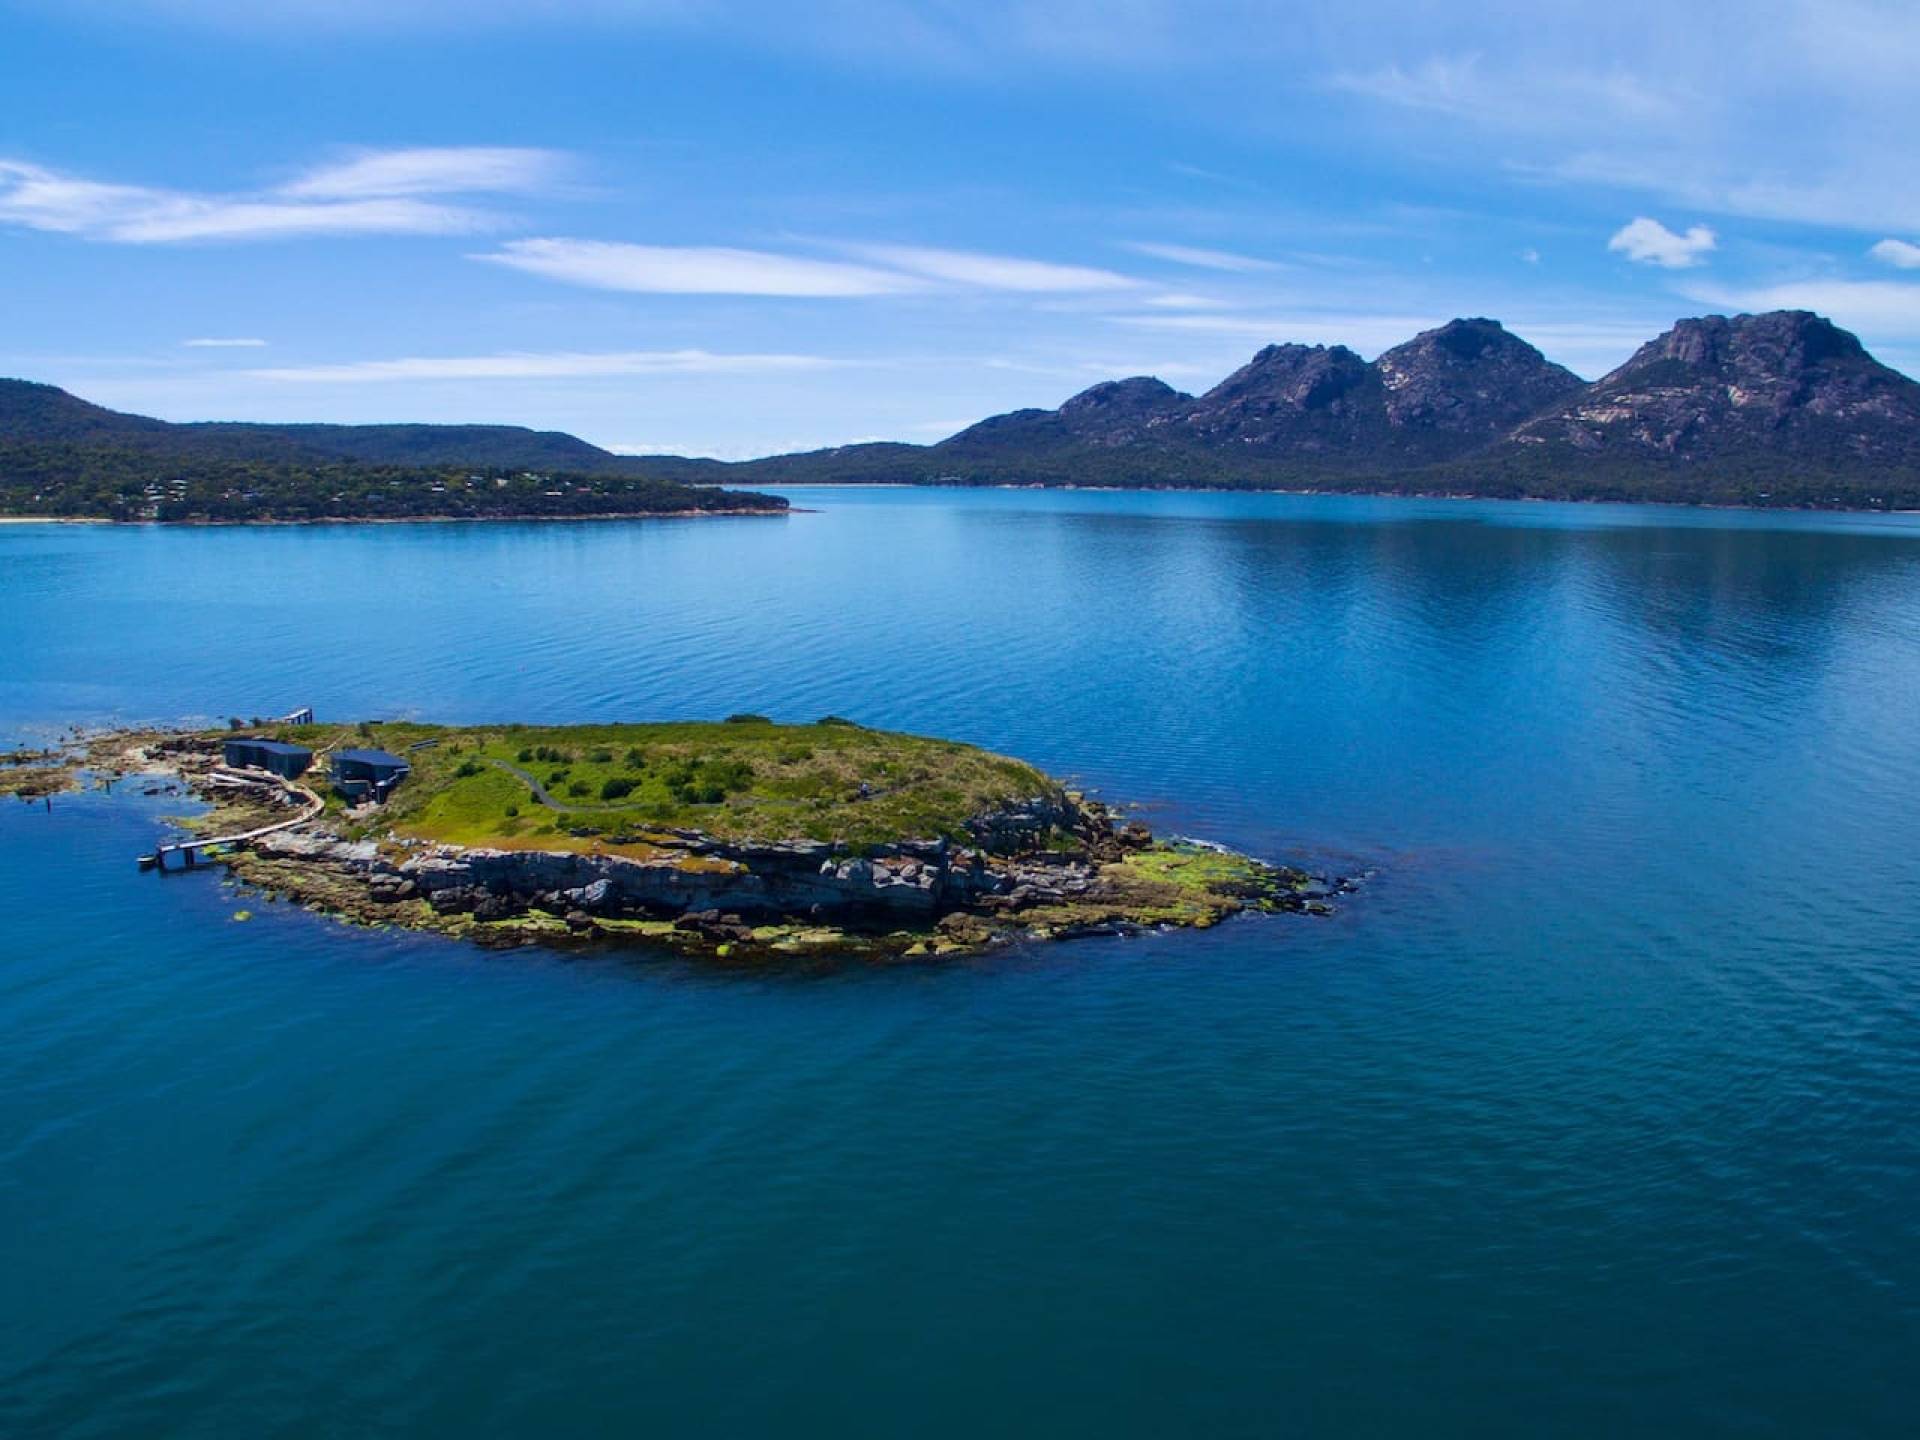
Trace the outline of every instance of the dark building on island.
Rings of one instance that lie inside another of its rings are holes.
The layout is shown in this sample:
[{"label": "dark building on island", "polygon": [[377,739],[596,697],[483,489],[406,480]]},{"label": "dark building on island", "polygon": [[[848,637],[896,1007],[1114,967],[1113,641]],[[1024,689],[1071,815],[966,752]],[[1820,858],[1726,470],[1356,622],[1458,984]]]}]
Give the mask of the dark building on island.
[{"label": "dark building on island", "polygon": [[384,801],[393,788],[410,772],[410,763],[401,757],[379,749],[352,749],[335,752],[331,758],[331,775],[335,791],[354,804],[369,799]]},{"label": "dark building on island", "polygon": [[236,737],[223,740],[224,762],[231,767],[267,770],[288,780],[297,779],[307,771],[312,763],[313,753],[309,748],[294,744],[247,737]]}]

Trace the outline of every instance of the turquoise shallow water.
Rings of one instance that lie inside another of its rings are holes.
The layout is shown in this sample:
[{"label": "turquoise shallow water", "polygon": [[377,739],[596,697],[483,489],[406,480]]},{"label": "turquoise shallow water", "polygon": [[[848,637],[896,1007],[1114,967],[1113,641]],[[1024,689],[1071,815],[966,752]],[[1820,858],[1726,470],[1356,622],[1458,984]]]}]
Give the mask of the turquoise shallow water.
[{"label": "turquoise shallow water", "polygon": [[1920,524],[1913,520],[1321,498],[818,490],[789,492],[818,511],[774,520],[174,531],[0,526],[0,736],[92,723],[292,708],[466,720],[837,713],[987,743],[1147,806],[1155,825],[1374,877],[1333,921],[1251,920],[1207,933],[1021,950],[960,965],[716,972],[657,956],[486,955],[434,939],[356,932],[131,864],[168,802],[131,795],[0,810],[0,1432],[10,1435],[1038,1434],[1895,1436],[1912,1433],[1920,1375]]}]

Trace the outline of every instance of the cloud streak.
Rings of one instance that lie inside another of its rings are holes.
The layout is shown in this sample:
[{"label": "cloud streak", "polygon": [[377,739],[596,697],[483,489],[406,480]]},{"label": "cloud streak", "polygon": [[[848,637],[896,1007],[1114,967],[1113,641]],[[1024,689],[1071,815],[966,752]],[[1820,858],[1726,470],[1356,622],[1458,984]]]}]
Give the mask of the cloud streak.
[{"label": "cloud streak", "polygon": [[849,248],[864,258],[922,278],[970,288],[1025,293],[1079,293],[1132,289],[1139,282],[1110,270],[992,254],[925,247],[866,245]]},{"label": "cloud streak", "polygon": [[840,247],[855,260],[832,260],[770,251],[708,246],[664,246],[551,237],[512,241],[471,258],[574,285],[633,293],[731,295],[808,298],[853,298],[967,290],[1038,294],[1108,292],[1133,288],[1138,282],[1110,270],[992,254],[913,246],[851,245]]},{"label": "cloud streak", "polygon": [[531,188],[556,172],[562,159],[550,152],[479,147],[366,151],[350,160],[314,169],[281,186],[254,192],[212,194],[89,180],[19,160],[0,159],[0,224],[129,245],[252,240],[326,235],[474,233],[498,227],[501,218],[485,211],[431,197],[518,191]]},{"label": "cloud streak", "polygon": [[840,298],[904,293],[925,288],[921,280],[873,267],[752,250],[717,247],[676,247],[557,238],[535,238],[509,242],[496,251],[471,258],[575,285],[617,291],[666,294],[722,294],[779,297]]},{"label": "cloud streak", "polygon": [[796,354],[721,354],[691,349],[673,351],[593,352],[514,352],[469,356],[412,357],[305,366],[262,368],[243,372],[253,379],[299,384],[424,382],[458,380],[573,379],[644,375],[752,373],[823,368],[836,363],[822,357]]},{"label": "cloud streak", "polygon": [[1495,128],[1542,124],[1560,109],[1588,118],[1597,112],[1617,123],[1666,123],[1683,111],[1680,98],[1652,87],[1625,69],[1594,69],[1564,62],[1547,67],[1495,67],[1484,64],[1481,54],[1435,54],[1411,68],[1393,64],[1366,71],[1335,73],[1328,82],[1331,88],[1404,109],[1455,118]]},{"label": "cloud streak", "polygon": [[1287,268],[1278,262],[1215,249],[1175,244],[1136,241],[1122,243],[1124,248],[1142,255],[1189,267],[1232,273],[1268,272]]},{"label": "cloud streak", "polygon": [[213,349],[236,348],[256,348],[265,347],[268,343],[265,339],[248,337],[208,337],[204,338],[191,338],[180,342],[185,348],[209,348]]},{"label": "cloud streak", "polygon": [[361,152],[340,162],[318,168],[280,188],[280,194],[293,198],[331,200],[458,194],[500,194],[535,191],[550,183],[562,171],[565,158],[554,152],[530,147],[431,147]]}]

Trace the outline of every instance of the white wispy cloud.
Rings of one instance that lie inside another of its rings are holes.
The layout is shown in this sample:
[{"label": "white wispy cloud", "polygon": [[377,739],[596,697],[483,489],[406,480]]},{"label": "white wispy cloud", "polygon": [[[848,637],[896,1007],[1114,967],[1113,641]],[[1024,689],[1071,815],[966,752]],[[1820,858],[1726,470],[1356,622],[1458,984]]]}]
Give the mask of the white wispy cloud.
[{"label": "white wispy cloud", "polygon": [[1676,233],[1655,219],[1641,216],[1626,224],[1608,240],[1608,250],[1626,254],[1628,260],[1670,268],[1690,268],[1701,263],[1705,255],[1717,248],[1717,237],[1712,229],[1703,225],[1690,226],[1684,233]]},{"label": "white wispy cloud", "polygon": [[1682,112],[1685,97],[1652,87],[1630,67],[1596,68],[1560,60],[1550,65],[1488,63],[1482,53],[1435,54],[1412,66],[1392,64],[1367,70],[1336,72],[1328,81],[1331,88],[1406,109],[1461,119],[1495,128],[1526,124],[1552,128],[1556,117],[1577,116],[1588,127],[1598,115],[1620,125],[1665,122]]},{"label": "white wispy cloud", "polygon": [[180,343],[186,348],[256,348],[265,347],[268,343],[265,339],[249,337],[203,337],[186,339]]},{"label": "white wispy cloud", "polygon": [[976,252],[894,245],[844,245],[839,248],[857,260],[832,260],[780,252],[709,246],[664,246],[548,237],[513,241],[471,258],[578,285],[629,292],[847,298],[968,289],[1031,293],[1078,293],[1128,289],[1139,283],[1109,270]]},{"label": "white wispy cloud", "polygon": [[1123,247],[1136,253],[1185,266],[1226,272],[1247,273],[1270,271],[1286,268],[1279,262],[1216,249],[1177,244],[1132,241],[1122,243]]},{"label": "white wispy cloud", "polygon": [[1142,298],[1141,303],[1161,309],[1184,310],[1209,310],[1227,308],[1227,302],[1218,298],[1189,292],[1164,292]]},{"label": "white wispy cloud", "polygon": [[1485,88],[1476,56],[1436,55],[1409,68],[1396,63],[1364,71],[1337,72],[1327,81],[1332,88],[1407,108],[1440,111],[1453,114],[1471,113],[1482,107]]},{"label": "white wispy cloud", "polygon": [[478,211],[407,199],[391,199],[308,205],[267,202],[200,202],[170,203],[119,221],[103,230],[98,237],[135,245],[202,240],[245,240],[327,235],[405,234],[458,234],[493,228],[494,219]]},{"label": "white wispy cloud", "polygon": [[1901,269],[1920,269],[1920,245],[1893,238],[1887,238],[1878,242],[1870,248],[1869,253],[1873,258]]},{"label": "white wispy cloud", "polygon": [[24,161],[0,159],[0,223],[121,244],[263,239],[308,235],[473,233],[497,227],[500,217],[469,206],[445,203],[427,196],[517,191],[552,173],[560,160],[549,152],[447,148],[365,152],[348,162],[320,167],[279,186],[253,192],[207,193],[90,180]]},{"label": "white wispy cloud", "polygon": [[568,283],[617,291],[676,294],[720,294],[801,297],[854,297],[904,293],[925,288],[919,279],[874,267],[762,251],[719,247],[674,247],[556,238],[535,238],[510,242],[497,251],[470,257]]},{"label": "white wispy cloud", "polygon": [[301,199],[348,199],[484,193],[501,194],[535,190],[553,181],[566,165],[564,155],[535,147],[425,147],[380,151],[364,151],[336,163],[316,168],[281,188],[280,194]]},{"label": "white wispy cloud", "polygon": [[468,356],[412,357],[305,366],[262,368],[243,372],[252,378],[291,383],[340,383],[593,378],[640,375],[745,373],[823,368],[835,363],[823,357],[795,354],[721,354],[691,349],[674,351],[601,352],[513,352]]},{"label": "white wispy cloud", "polygon": [[1111,270],[993,254],[926,247],[887,245],[848,246],[850,251],[876,263],[931,280],[980,289],[1036,293],[1064,293],[1121,290],[1134,287],[1140,282]]}]

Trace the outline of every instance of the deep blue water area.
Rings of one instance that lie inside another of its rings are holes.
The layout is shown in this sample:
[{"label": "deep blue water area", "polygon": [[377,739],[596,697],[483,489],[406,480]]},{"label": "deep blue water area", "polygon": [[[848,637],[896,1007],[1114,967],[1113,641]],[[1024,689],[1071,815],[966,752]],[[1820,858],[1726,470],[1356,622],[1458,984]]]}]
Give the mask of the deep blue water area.
[{"label": "deep blue water area", "polygon": [[1024,948],[958,963],[718,969],[643,950],[575,957],[344,928],[198,875],[143,875],[132,862],[182,801],[133,788],[0,809],[0,1424],[5,1436],[692,1435],[1909,1436],[1920,1400],[1920,519],[1316,497],[825,489],[787,491],[806,512],[775,519],[219,528],[0,526],[0,741],[43,739],[69,725],[217,719],[314,705],[324,718],[567,721],[828,713],[990,745],[1142,808],[1153,826],[1369,879],[1332,919],[1244,919],[1208,932]]}]

